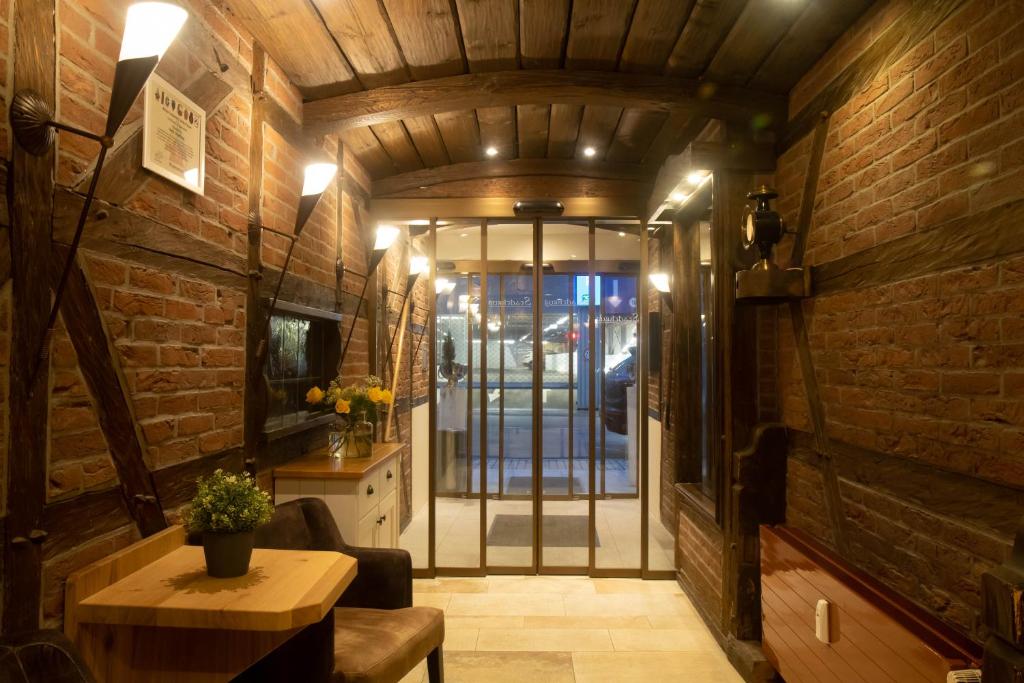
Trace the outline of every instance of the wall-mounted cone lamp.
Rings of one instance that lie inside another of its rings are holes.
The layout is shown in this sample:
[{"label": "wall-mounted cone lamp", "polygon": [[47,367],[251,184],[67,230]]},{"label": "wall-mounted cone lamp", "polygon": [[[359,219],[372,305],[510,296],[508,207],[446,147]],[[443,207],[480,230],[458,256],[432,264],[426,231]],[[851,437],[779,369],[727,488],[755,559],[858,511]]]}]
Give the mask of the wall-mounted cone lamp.
[{"label": "wall-mounted cone lamp", "polygon": [[652,287],[659,292],[661,300],[666,309],[672,310],[671,287],[671,277],[669,273],[663,272],[653,272],[649,274],[649,280]]},{"label": "wall-mounted cone lamp", "polygon": [[100,134],[57,122],[51,107],[37,92],[23,89],[14,95],[9,112],[10,123],[16,143],[29,154],[43,156],[53,147],[57,130],[94,140],[100,144],[100,151],[50,312],[47,327],[30,382],[34,382],[35,377],[49,353],[50,340],[70,271],[92,203],[106,156],[114,137],[148,79],[188,18],[187,11],[173,4],[161,2],[140,2],[129,6],[111,93],[105,130]]},{"label": "wall-mounted cone lamp", "polygon": [[[261,341],[261,350],[258,354],[258,359],[262,365],[262,351],[266,346],[272,316],[279,297],[280,290],[292,256],[294,247],[308,221],[331,181],[335,177],[337,170],[337,165],[332,163],[313,163],[305,166],[303,186],[300,197],[293,234],[289,234],[274,230],[270,231],[289,239],[289,245],[277,284],[267,313],[266,330]],[[259,225],[260,229],[271,229]]]},{"label": "wall-mounted cone lamp", "polygon": [[353,313],[349,330],[338,361],[338,368],[342,367],[350,344],[361,307],[364,301],[369,280],[385,255],[400,233],[400,229],[392,225],[380,224],[376,227],[374,246],[368,260],[368,269],[366,273],[359,273],[347,268],[342,269],[342,273],[351,273],[363,279],[363,283],[356,307]]},{"label": "wall-mounted cone lamp", "polygon": [[780,269],[771,259],[773,249],[786,233],[784,222],[777,212],[772,209],[770,201],[778,197],[778,193],[763,186],[756,191],[747,194],[747,198],[755,200],[754,208],[747,206],[740,229],[743,243],[746,249],[757,248],[760,259],[750,269],[736,272],[736,299],[769,302],[809,296],[810,289],[809,270],[801,268]]}]

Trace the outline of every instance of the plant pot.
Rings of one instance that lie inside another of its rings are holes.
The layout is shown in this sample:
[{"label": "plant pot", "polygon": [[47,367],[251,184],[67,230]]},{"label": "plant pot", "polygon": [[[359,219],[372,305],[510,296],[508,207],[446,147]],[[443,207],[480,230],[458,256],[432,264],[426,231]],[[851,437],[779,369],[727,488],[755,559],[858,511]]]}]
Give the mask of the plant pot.
[{"label": "plant pot", "polygon": [[254,543],[254,531],[230,533],[203,532],[203,547],[209,576],[219,578],[231,578],[245,575],[248,571]]}]

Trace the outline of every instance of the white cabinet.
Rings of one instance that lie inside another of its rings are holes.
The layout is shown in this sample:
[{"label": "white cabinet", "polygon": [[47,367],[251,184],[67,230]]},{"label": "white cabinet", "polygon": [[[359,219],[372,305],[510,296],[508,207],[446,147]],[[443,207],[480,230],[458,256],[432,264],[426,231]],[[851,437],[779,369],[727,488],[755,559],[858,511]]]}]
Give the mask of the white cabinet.
[{"label": "white cabinet", "polygon": [[372,456],[364,460],[336,460],[319,451],[274,469],[275,504],[279,504],[302,497],[316,497],[325,501],[346,543],[362,547],[394,548],[399,544],[399,507],[398,503],[400,471],[399,453],[402,444],[375,444]]}]

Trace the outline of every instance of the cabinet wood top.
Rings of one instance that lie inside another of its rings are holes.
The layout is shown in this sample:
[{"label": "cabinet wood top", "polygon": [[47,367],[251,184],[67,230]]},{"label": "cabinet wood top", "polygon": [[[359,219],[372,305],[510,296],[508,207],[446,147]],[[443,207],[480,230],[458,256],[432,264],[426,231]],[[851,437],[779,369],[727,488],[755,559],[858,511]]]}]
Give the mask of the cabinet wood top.
[{"label": "cabinet wood top", "polygon": [[401,450],[403,443],[374,443],[370,458],[335,458],[328,455],[326,448],[319,449],[279,467],[274,468],[273,473],[274,478],[293,479],[349,479],[358,480],[379,466]]},{"label": "cabinet wood top", "polygon": [[283,631],[315,623],[324,617],[356,576],[356,559],[338,552],[254,549],[249,572],[244,576],[225,580],[207,576],[202,546],[182,546],[78,603],[78,622],[125,625],[262,631]]}]

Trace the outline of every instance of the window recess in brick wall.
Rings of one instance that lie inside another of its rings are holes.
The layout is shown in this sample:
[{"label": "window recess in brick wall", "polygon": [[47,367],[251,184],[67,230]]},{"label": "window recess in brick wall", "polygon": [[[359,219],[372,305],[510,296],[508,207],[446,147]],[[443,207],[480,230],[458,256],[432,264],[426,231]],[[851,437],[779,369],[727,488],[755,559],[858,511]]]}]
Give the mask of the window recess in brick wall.
[{"label": "window recess in brick wall", "polygon": [[270,438],[276,438],[324,424],[332,419],[333,415],[322,410],[311,411],[305,400],[306,392],[314,385],[324,388],[335,377],[341,346],[339,322],[342,316],[334,312],[278,301],[270,325],[266,372],[270,388],[270,407],[264,430]]}]

